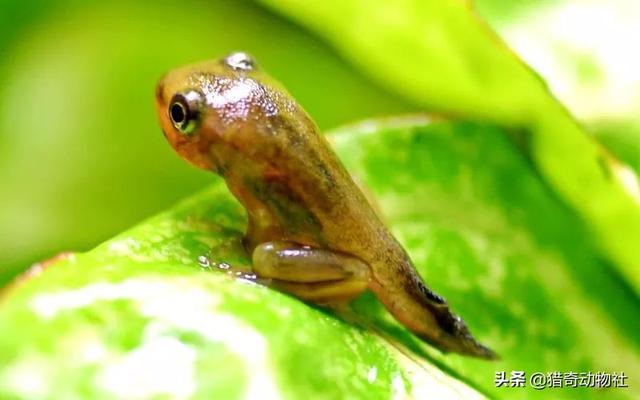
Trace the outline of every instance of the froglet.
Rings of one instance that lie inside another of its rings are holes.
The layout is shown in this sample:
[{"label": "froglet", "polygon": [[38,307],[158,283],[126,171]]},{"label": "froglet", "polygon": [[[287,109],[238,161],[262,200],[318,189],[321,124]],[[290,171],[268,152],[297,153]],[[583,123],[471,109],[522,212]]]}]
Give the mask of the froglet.
[{"label": "froglet", "polygon": [[366,290],[371,290],[397,320],[420,338],[446,352],[450,351],[487,359],[497,358],[495,353],[475,340],[463,320],[451,311],[446,301],[427,287],[414,268],[408,254],[385,226],[309,116],[282,86],[260,70],[250,55],[238,52],[221,59],[188,66],[169,72],[159,81],[156,91],[156,104],[164,135],[180,156],[197,167],[217,173],[247,211],[249,224],[242,243],[252,257],[253,271],[258,277],[267,279],[276,288],[306,301],[326,305],[346,303]]}]

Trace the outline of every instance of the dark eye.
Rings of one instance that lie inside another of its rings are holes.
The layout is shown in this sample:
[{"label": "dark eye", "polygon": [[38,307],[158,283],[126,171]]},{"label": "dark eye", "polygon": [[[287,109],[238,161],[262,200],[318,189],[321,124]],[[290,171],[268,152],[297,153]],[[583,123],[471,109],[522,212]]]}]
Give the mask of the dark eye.
[{"label": "dark eye", "polygon": [[184,94],[175,94],[171,100],[168,111],[171,120],[176,129],[185,134],[189,134],[193,132],[197,125],[200,113],[201,101],[201,97],[199,93],[194,91],[191,91]]},{"label": "dark eye", "polygon": [[171,106],[170,112],[171,118],[174,124],[180,125],[184,123],[186,119],[188,111],[183,104],[179,102],[174,102]]}]

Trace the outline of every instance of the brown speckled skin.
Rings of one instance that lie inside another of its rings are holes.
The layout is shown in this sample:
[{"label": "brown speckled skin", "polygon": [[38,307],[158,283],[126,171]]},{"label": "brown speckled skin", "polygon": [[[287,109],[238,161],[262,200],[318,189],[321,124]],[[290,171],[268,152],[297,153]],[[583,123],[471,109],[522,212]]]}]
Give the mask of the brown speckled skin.
[{"label": "brown speckled skin", "polygon": [[[164,133],[170,143],[182,157],[196,166],[216,172],[224,178],[229,189],[248,211],[249,223],[245,241],[249,253],[260,243],[281,240],[353,255],[364,261],[370,268],[370,288],[393,315],[418,336],[446,351],[452,351],[483,358],[496,358],[494,353],[474,340],[463,321],[450,311],[446,302],[427,288],[415,270],[406,252],[380,220],[312,120],[281,86],[253,65],[253,61],[241,52],[231,57],[247,57],[245,68],[232,68],[227,58],[188,66],[168,73],[158,84],[156,96],[157,107]],[[200,93],[203,99],[195,130],[188,135],[175,128],[169,116],[169,104],[174,94],[190,90]]]}]

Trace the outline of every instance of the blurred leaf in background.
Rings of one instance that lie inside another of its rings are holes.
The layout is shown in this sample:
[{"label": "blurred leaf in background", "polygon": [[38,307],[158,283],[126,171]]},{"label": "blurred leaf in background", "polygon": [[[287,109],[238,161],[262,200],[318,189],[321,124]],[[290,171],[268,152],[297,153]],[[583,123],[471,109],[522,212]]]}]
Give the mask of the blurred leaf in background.
[{"label": "blurred leaf in background", "polygon": [[567,105],[574,115],[586,122],[601,120],[631,120],[640,121],[640,56],[632,50],[640,47],[640,7],[636,0],[568,0],[507,2],[499,0],[476,0],[478,10],[520,56],[542,75],[555,95]]},{"label": "blurred leaf in background", "polygon": [[552,90],[586,126],[588,130],[617,157],[636,171],[640,171],[640,72],[640,58],[637,52],[630,50],[640,48],[640,5],[635,0],[587,1],[563,0],[543,1],[507,2],[492,0],[476,0],[478,10],[516,51],[522,57],[544,77]]},{"label": "blurred leaf in background", "polygon": [[178,159],[166,144],[157,122],[153,99],[155,83],[165,71],[186,63],[217,57],[227,52],[240,49],[253,53],[262,65],[283,82],[323,128],[361,118],[409,111],[417,108],[378,88],[341,60],[325,45],[300,29],[251,3],[219,1],[154,2],[152,7],[144,2],[10,1],[0,3],[0,183],[0,284],[31,263],[66,250],[85,250],[119,231],[173,203],[210,180],[209,175],[195,171]]}]

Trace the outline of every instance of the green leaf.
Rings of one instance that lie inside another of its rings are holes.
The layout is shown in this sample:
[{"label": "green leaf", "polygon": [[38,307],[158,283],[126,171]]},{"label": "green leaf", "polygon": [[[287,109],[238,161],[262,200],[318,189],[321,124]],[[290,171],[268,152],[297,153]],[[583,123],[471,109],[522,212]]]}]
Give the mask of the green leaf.
[{"label": "green leaf", "polygon": [[619,159],[635,170],[637,174],[640,170],[640,121],[630,121],[626,122],[614,121],[602,121],[596,124],[593,124],[590,128],[596,138]]},{"label": "green leaf", "polygon": [[640,193],[636,174],[623,167],[587,135],[562,105],[552,96],[543,80],[523,63],[476,14],[470,1],[452,0],[411,0],[400,2],[382,2],[333,0],[310,2],[303,0],[259,0],[265,5],[297,21],[326,39],[345,57],[386,87],[424,106],[430,111],[439,111],[465,118],[486,121],[517,130],[525,151],[545,180],[589,225],[604,253],[635,290],[640,294],[640,259],[637,255],[637,243],[640,238]]},{"label": "green leaf", "polygon": [[[249,263],[239,244],[247,217],[221,181],[166,212],[122,234],[87,253],[75,255],[4,291],[0,308],[0,388],[1,398],[239,398],[253,393],[276,394],[285,398],[404,398],[481,398],[485,396],[511,398],[599,398],[601,392],[593,389],[535,390],[528,388],[495,388],[495,371],[599,371],[631,373],[640,370],[639,305],[635,296],[602,263],[579,219],[554,197],[500,129],[471,123],[414,119],[366,122],[330,135],[342,159],[377,202],[383,217],[407,249],[426,281],[465,318],[475,335],[500,353],[503,361],[492,363],[451,354],[445,355],[413,338],[387,314],[370,293],[354,302],[352,314],[338,317],[273,290],[227,276],[218,266],[224,261],[238,270]],[[638,398],[637,386],[626,389],[609,389],[609,399]]]}]

